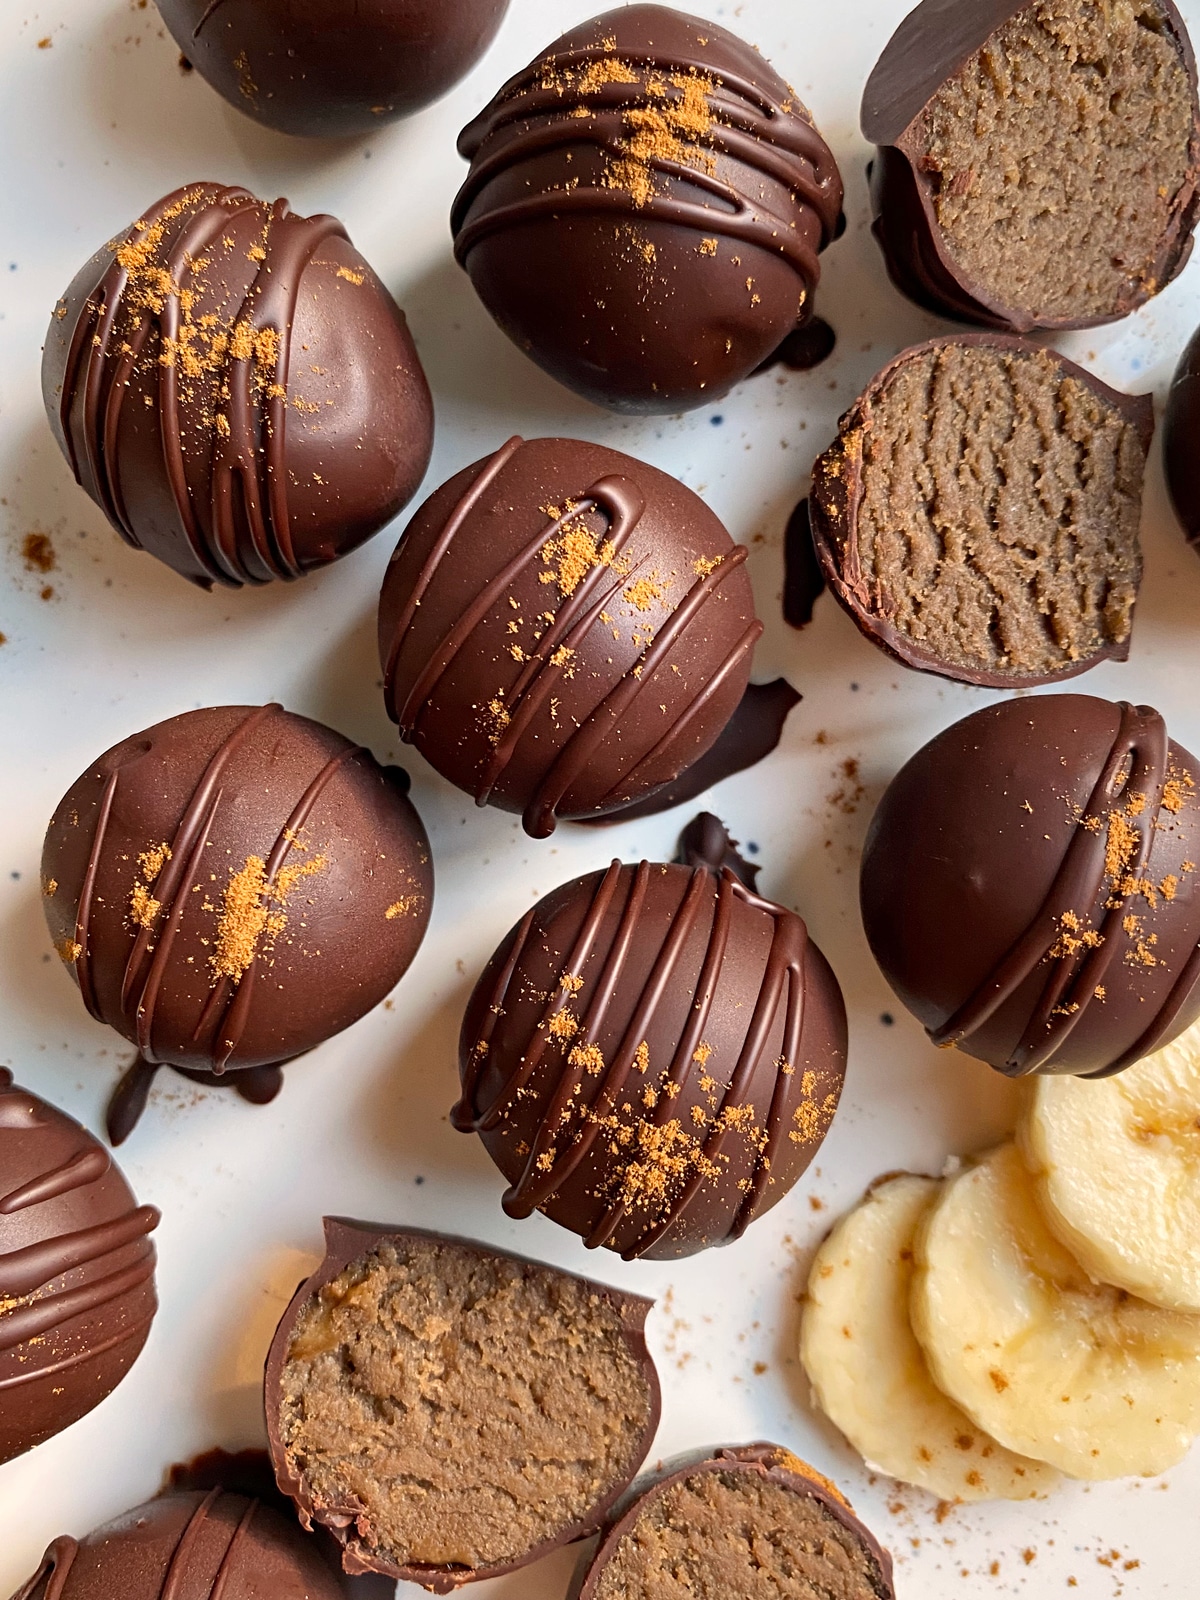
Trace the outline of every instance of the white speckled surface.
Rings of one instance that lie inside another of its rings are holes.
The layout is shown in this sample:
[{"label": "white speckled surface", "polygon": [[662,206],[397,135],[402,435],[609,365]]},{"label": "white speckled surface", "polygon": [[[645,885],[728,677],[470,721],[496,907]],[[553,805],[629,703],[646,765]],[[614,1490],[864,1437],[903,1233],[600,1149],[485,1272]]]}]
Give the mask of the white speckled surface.
[{"label": "white speckled surface", "polygon": [[[666,1387],[659,1451],[772,1436],[839,1481],[896,1556],[901,1600],[1012,1594],[1170,1600],[1196,1594],[1194,1535],[1200,1453],[1160,1482],[1069,1487],[1043,1506],[960,1509],[938,1522],[931,1499],[868,1477],[850,1449],[811,1412],[793,1349],[806,1261],[831,1220],[883,1169],[940,1170],[947,1155],[983,1146],[1011,1125],[1014,1090],[985,1067],[935,1051],[890,995],[867,954],[856,914],[856,860],[874,801],[902,760],[937,730],[989,697],[889,665],[827,598],[803,636],[780,621],[781,529],[840,410],[895,350],[942,327],[892,291],[869,235],[857,109],[861,86],[906,0],[748,0],[738,6],[695,0],[692,8],[754,39],[810,104],[847,177],[849,231],[827,254],[819,304],[840,335],[836,357],[812,375],[760,375],[719,405],[676,419],[630,422],[594,409],[547,380],[494,329],[450,255],[446,214],[462,170],[453,137],[503,79],[591,6],[588,0],[517,0],[490,56],[440,105],[363,143],[306,144],[274,136],[229,110],[196,75],[185,77],[152,5],[124,0],[0,0],[0,633],[0,1062],[95,1129],[127,1048],[87,1016],[48,947],[36,866],[51,807],[90,758],[126,734],[195,704],[277,698],[397,758],[376,685],[374,600],[393,534],[297,587],[207,596],[122,545],[71,480],[45,425],[37,382],[41,338],[56,297],[91,250],[165,190],[210,176],[338,214],[407,310],[434,390],[439,430],[427,490],[513,433],[572,432],[637,453],[696,487],[752,551],[753,578],[767,626],[755,676],[788,675],[805,696],[775,757],[710,797],[737,836],[757,846],[765,891],[800,908],[842,979],[851,1013],[852,1059],[844,1104],[814,1172],[738,1246],[672,1266],[598,1258],[542,1218],[511,1224],[498,1208],[502,1183],[479,1144],[449,1129],[457,1024],[471,982],[502,933],[539,894],[612,856],[670,856],[685,812],[600,833],[563,826],[550,843],[532,843],[506,815],[479,811],[405,752],[434,846],[439,884],[430,938],[393,1001],[289,1071],[284,1094],[266,1110],[164,1078],[121,1160],[141,1199],[160,1204],[161,1312],[144,1355],[121,1388],[76,1427],[0,1470],[0,1596],[24,1579],[52,1535],[85,1530],[155,1491],[166,1465],[215,1444],[238,1448],[260,1438],[258,1376],[273,1324],[295,1282],[316,1258],[323,1209],[457,1230],[661,1296],[649,1329]],[[1200,570],[1167,509],[1156,449],[1144,525],[1147,569],[1131,662],[1096,669],[1077,688],[1158,704],[1179,741],[1200,750]],[[1152,388],[1160,405],[1177,355],[1200,314],[1200,260],[1158,301],[1118,328],[1062,345],[1116,385]],[[560,1600],[575,1556],[564,1551],[534,1570],[476,1588],[477,1600]],[[59,565],[49,574],[25,570],[19,546],[31,530],[50,534]],[[1200,0],[1183,0],[1188,21],[1200,28]]]}]

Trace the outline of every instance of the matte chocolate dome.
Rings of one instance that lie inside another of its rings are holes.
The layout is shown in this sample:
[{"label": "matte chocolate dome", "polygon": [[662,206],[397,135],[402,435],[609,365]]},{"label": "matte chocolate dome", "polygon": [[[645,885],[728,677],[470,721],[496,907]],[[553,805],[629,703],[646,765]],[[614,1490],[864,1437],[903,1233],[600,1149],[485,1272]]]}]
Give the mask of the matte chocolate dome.
[{"label": "matte chocolate dome", "polygon": [[64,1429],[95,1407],[124,1377],[145,1344],[157,1306],[154,1283],[155,1249],[148,1236],[158,1226],[159,1214],[152,1206],[138,1206],[129,1186],[103,1146],[72,1118],[13,1082],[10,1070],[0,1067],[0,1462],[7,1461]]},{"label": "matte chocolate dome", "polygon": [[917,752],[889,786],[871,824],[862,864],[861,903],[867,938],[887,980],[938,1045],[952,1044],[1014,1077],[1036,1072],[1102,1076],[1117,1072],[1178,1036],[1200,1013],[1200,762],[1168,739],[1163,719],[1153,709],[1076,695],[1046,695],[992,705],[958,722]]},{"label": "matte chocolate dome", "polygon": [[835,161],[794,92],[756,51],[725,29],[664,6],[639,4],[611,11],[567,32],[506,85],[460,136],[459,149],[472,166],[451,214],[456,253],[485,305],[506,333],[554,377],[597,403],[642,412],[673,412],[715,400],[772,356],[781,343],[812,317],[820,251],[840,232],[843,188]]},{"label": "matte chocolate dome", "polygon": [[294,216],[283,199],[269,205],[240,188],[198,182],[164,197],[86,263],[57,305],[47,337],[42,368],[43,398],[55,436],[78,481],[122,536],[200,586],[256,584],[298,577],[359,547],[406,505],[422,478],[432,447],[433,405],[403,314],[334,218]]},{"label": "matte chocolate dome", "polygon": [[340,1582],[319,1556],[313,1540],[277,1512],[255,1500],[217,1489],[169,1494],[135,1508],[78,1541],[69,1537],[57,1538],[47,1550],[39,1569],[12,1600],[343,1600]]},{"label": "matte chocolate dome", "polygon": [[674,1258],[733,1239],[788,1192],[816,1154],[836,1109],[846,1065],[846,1016],[838,982],[798,916],[748,889],[719,860],[724,856],[723,833],[708,859],[690,865],[622,864],[574,880],[542,899],[506,937],[477,984],[463,1021],[459,1057],[463,1095],[451,1118],[461,1131],[476,1131],[510,1185],[502,1203],[509,1216],[526,1217],[536,1210],[582,1236],[589,1247],[605,1245],[626,1257]]},{"label": "matte chocolate dome", "polygon": [[611,449],[572,439],[513,440],[448,481],[417,511],[393,555],[380,596],[379,640],[388,712],[403,734],[442,775],[484,803],[521,813],[528,833],[548,836],[558,818],[581,819],[611,814],[669,784],[710,750],[742,700],[761,629],[744,565],[746,554],[694,492],[660,471]]},{"label": "matte chocolate dome", "polygon": [[269,127],[295,135],[324,136],[363,134],[415,111],[439,97],[465,75],[492,42],[509,0],[157,0],[159,10],[185,57],[230,104]]},{"label": "matte chocolate dome", "polygon": [[250,1099],[269,1099],[279,1087],[279,1066],[345,1028],[384,998],[412,962],[429,920],[433,885],[428,840],[407,794],[407,778],[329,728],[271,705],[256,708],[228,706],[185,713],[119,743],[90,766],[63,798],[48,829],[43,856],[44,905],[52,937],[90,1012],[137,1045],[141,1060],[110,1110],[110,1132],[118,1139],[133,1125],[156,1067],[168,1065],[204,1079],[222,1075]]}]

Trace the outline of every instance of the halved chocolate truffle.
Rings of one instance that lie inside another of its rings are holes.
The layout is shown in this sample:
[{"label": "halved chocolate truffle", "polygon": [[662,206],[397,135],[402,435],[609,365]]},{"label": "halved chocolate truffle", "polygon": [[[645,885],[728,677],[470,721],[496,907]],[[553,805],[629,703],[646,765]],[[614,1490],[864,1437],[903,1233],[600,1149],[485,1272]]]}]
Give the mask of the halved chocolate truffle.
[{"label": "halved chocolate truffle", "polygon": [[[619,811],[670,784],[714,747],[746,691],[754,645],[762,633],[744,564],[747,556],[701,499],[674,478],[617,451],[573,439],[512,439],[492,455],[464,469],[435,492],[416,513],[393,555],[380,596],[379,639],[387,708],[404,736],[444,776],[483,803],[522,813],[525,829],[536,838],[552,833],[558,818],[592,819]],[[762,741],[750,743],[748,759],[762,754]]]},{"label": "halved chocolate truffle", "polygon": [[1074,676],[1105,658],[1126,659],[1142,566],[1139,532],[1145,460],[1153,430],[1152,398],[1119,394],[1075,364],[1025,341],[999,335],[967,334],[917,345],[894,358],[840,421],[838,439],[816,462],[808,511],[815,551],[831,590],[865,635],[908,666],[975,684],[1002,687],[1047,683]]},{"label": "halved chocolate truffle", "polygon": [[650,1301],[461,1239],[327,1218],[325,1262],[297,1291],[275,1334],[266,1369],[266,1407],[271,1456],[281,1490],[293,1497],[304,1526],[323,1525],[341,1541],[346,1572],[381,1572],[441,1592],[523,1566],[548,1551],[595,1531],[641,1465],[655,1434],[660,1406],[658,1379],[642,1332]]},{"label": "halved chocolate truffle", "polygon": [[424,474],[432,446],[432,401],[403,313],[333,217],[294,215],[283,199],[269,205],[241,188],[201,182],[170,193],[90,258],[57,305],[47,336],[41,373],[49,424],[77,480],[125,540],[205,588],[294,579],[356,549],[408,502]]},{"label": "halved chocolate truffle", "polygon": [[155,1249],[148,1236],[159,1224],[157,1209],[139,1205],[109,1154],[89,1132],[60,1110],[15,1084],[9,1069],[0,1067],[0,1463],[12,1459],[83,1417],[118,1385],[143,1349],[157,1306],[154,1281]]},{"label": "halved chocolate truffle", "polygon": [[1171,383],[1163,426],[1164,469],[1172,503],[1190,544],[1200,550],[1200,330],[1196,331],[1182,354]]},{"label": "halved chocolate truffle", "polygon": [[707,1457],[689,1460],[651,1482],[606,1534],[588,1568],[577,1600],[672,1600],[686,1592],[690,1600],[876,1600],[894,1600],[891,1558],[854,1514],[839,1489],[790,1452],[768,1442],[717,1450]]},{"label": "halved chocolate truffle", "polygon": [[510,1186],[502,1203],[509,1216],[527,1217],[535,1210],[582,1236],[589,1247],[606,1246],[626,1257],[676,1258],[729,1241],[786,1195],[818,1150],[836,1109],[846,1065],[846,1016],[838,982],[798,915],[748,889],[729,868],[724,829],[696,841],[687,865],[619,863],[561,886],[528,911],[499,947],[471,995],[460,1038],[461,1100],[451,1116],[457,1129],[477,1132]]},{"label": "halved chocolate truffle", "polygon": [[465,75],[493,41],[509,0],[157,0],[159,11],[185,57],[230,104],[269,127],[289,134],[328,137],[367,133],[415,111],[441,96]]},{"label": "halved chocolate truffle", "polygon": [[812,317],[819,253],[841,230],[842,181],[833,157],[795,93],[754,49],[715,23],[658,5],[637,4],[605,13],[567,32],[505,86],[460,136],[459,149],[472,166],[451,214],[456,254],[490,313],[509,336],[555,378],[599,404],[639,412],[672,412],[715,400],[756,369]]},{"label": "halved chocolate truffle", "polygon": [[876,232],[894,282],[911,298],[946,316],[1015,332],[1096,325],[1122,318],[1170,283],[1189,258],[1196,219],[1200,134],[1195,61],[1182,18],[1170,0],[1098,6],[1083,0],[925,0],[900,25],[868,81],[862,104],[862,133],[879,148],[871,173]]},{"label": "halved chocolate truffle", "polygon": [[947,729],[916,754],[892,781],[872,821],[862,862],[861,905],[867,938],[887,980],[939,1046],[953,1045],[1013,1077],[1036,1072],[1098,1077],[1118,1072],[1177,1037],[1200,1012],[1200,762],[1168,739],[1164,721],[1155,710],[1078,695],[1019,698],[978,711]]},{"label": "halved chocolate truffle", "polygon": [[90,1012],[138,1046],[139,1059],[109,1106],[109,1135],[118,1143],[134,1126],[157,1068],[167,1065],[203,1081],[228,1081],[253,1102],[269,1101],[280,1086],[280,1065],[338,1033],[383,999],[407,969],[421,943],[430,915],[433,884],[428,839],[407,794],[407,776],[321,724],[269,705],[255,708],[230,706],[188,712],[120,742],[86,770],[63,798],[47,831],[42,863],[44,906],[52,937]]},{"label": "halved chocolate truffle", "polygon": [[78,1541],[69,1537],[57,1538],[47,1550],[39,1568],[12,1600],[264,1600],[343,1600],[338,1578],[323,1562],[314,1545],[296,1525],[256,1500],[214,1489],[165,1495],[135,1508]]}]

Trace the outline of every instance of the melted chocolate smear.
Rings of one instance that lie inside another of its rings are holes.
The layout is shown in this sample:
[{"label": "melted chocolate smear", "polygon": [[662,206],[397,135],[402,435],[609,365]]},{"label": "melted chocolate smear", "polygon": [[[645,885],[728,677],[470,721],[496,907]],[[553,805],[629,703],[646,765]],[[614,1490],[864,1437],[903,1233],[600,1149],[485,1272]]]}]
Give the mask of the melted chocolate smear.
[{"label": "melted chocolate smear", "polygon": [[750,684],[728,724],[710,750],[669,784],[629,806],[599,818],[580,819],[586,826],[601,826],[658,814],[692,799],[716,783],[758,763],[777,747],[788,715],[802,697],[783,677],[762,685]]},{"label": "melted chocolate smear", "polygon": [[[216,1448],[169,1468],[161,1492],[208,1491],[215,1488],[257,1499],[292,1520],[296,1514],[292,1501],[278,1490],[268,1453],[262,1448],[253,1448],[232,1452]],[[340,1546],[327,1530],[317,1527],[313,1532],[321,1557],[338,1576],[345,1594],[355,1600],[393,1600],[395,1582],[380,1575],[351,1576],[341,1571]]]},{"label": "melted chocolate smear", "polygon": [[825,579],[815,552],[806,497],[797,505],[787,524],[784,541],[785,574],[783,600],[783,613],[786,623],[801,630],[811,622],[815,603],[826,587]]},{"label": "melted chocolate smear", "polygon": [[749,890],[757,892],[756,878],[762,868],[745,860],[738,851],[738,842],[732,839],[723,823],[712,812],[701,812],[684,830],[680,837],[678,862],[689,867],[705,866],[718,875],[726,868]]},{"label": "melted chocolate smear", "polygon": [[[139,1057],[124,1074],[113,1093],[106,1114],[106,1128],[110,1142],[115,1147],[124,1142],[139,1122],[146,1107],[151,1086],[160,1067]],[[205,1086],[232,1089],[252,1105],[265,1105],[273,1101],[283,1087],[282,1065],[272,1064],[246,1068],[220,1074],[196,1069],[175,1068],[181,1075]]]},{"label": "melted chocolate smear", "polygon": [[802,326],[789,333],[769,358],[757,368],[756,372],[764,372],[777,365],[799,372],[810,371],[828,359],[836,347],[837,337],[833,327],[821,317],[813,316]]}]

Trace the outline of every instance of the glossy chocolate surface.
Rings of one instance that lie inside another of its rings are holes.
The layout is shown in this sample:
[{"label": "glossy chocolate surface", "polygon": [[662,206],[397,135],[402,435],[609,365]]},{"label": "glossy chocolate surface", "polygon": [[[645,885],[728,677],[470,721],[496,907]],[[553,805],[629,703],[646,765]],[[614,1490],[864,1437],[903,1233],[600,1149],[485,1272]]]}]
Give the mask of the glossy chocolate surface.
[{"label": "glossy chocolate surface", "polygon": [[[954,320],[1020,334],[1035,330],[1089,327],[1121,319],[1175,279],[1190,258],[1200,200],[1196,186],[1196,168],[1200,160],[1200,126],[1194,131],[1191,148],[1192,171],[1167,230],[1160,239],[1157,259],[1144,281],[1110,314],[1088,318],[1036,318],[1028,308],[1000,302],[963,273],[946,249],[934,206],[934,177],[923,165],[922,111],[944,83],[957,74],[996,31],[1025,9],[1032,0],[923,0],[899,25],[868,80],[860,109],[863,136],[878,147],[869,173],[875,233],[894,284],[914,302]],[[1157,0],[1195,91],[1196,65],[1185,23],[1171,0]]]},{"label": "glossy chocolate surface", "polygon": [[314,1544],[297,1526],[257,1500],[216,1489],[168,1494],[135,1508],[79,1540],[66,1536],[51,1543],[36,1574],[18,1592],[12,1600],[343,1600],[338,1578],[324,1564]]},{"label": "glossy chocolate surface", "polygon": [[838,982],[799,916],[749,890],[726,866],[726,848],[711,834],[692,839],[691,865],[620,864],[564,884],[533,907],[503,941],[476,986],[464,1019],[458,1052],[463,1096],[451,1116],[457,1129],[477,1132],[510,1186],[502,1200],[507,1215],[521,1218],[539,1210],[595,1247],[603,1245],[626,1257],[675,1258],[737,1238],[753,1220],[783,1198],[814,1157],[836,1110],[846,1063],[846,1017]]},{"label": "glossy chocolate surface", "polygon": [[1172,742],[1157,711],[1084,696],[1056,695],[1016,699],[986,708],[956,723],[920,750],[891,782],[871,824],[862,864],[861,905],[868,942],[889,983],[938,1045],[952,1045],[1014,1077],[1036,1072],[1106,1077],[1174,1039],[1200,1012],[1200,762]]},{"label": "glossy chocolate surface", "polygon": [[1169,394],[1163,426],[1164,469],[1172,503],[1189,542],[1200,550],[1200,329],[1185,348],[1174,374]]},{"label": "glossy chocolate surface", "polygon": [[[890,623],[858,561],[857,517],[864,495],[864,459],[869,452],[874,407],[900,367],[948,345],[1024,353],[1039,348],[1022,339],[995,333],[964,333],[915,345],[903,351],[881,370],[840,420],[838,439],[814,464],[812,492],[794,527],[788,529],[788,582],[784,604],[792,603],[794,624],[801,626],[810,619],[812,600],[826,585],[865,637],[906,666],[970,684],[994,688],[1029,687],[1071,679],[1106,659],[1127,660],[1132,635],[1106,643],[1098,650],[1043,674],[977,670],[946,660]],[[1114,407],[1138,435],[1144,452],[1148,452],[1154,429],[1153,396],[1122,394],[1066,358],[1051,352],[1062,373],[1091,390],[1106,405]],[[805,531],[800,516],[806,518],[821,581],[814,593],[804,568],[802,537]]]},{"label": "glossy chocolate surface", "polygon": [[267,126],[289,134],[322,137],[366,134],[437,99],[463,77],[487,49],[502,22],[509,0],[157,0],[158,8],[187,61],[233,106]]},{"label": "glossy chocolate surface", "polygon": [[[712,749],[744,696],[755,644],[762,631],[744,564],[747,555],[699,498],[677,480],[619,452],[575,439],[513,440],[442,485],[415,514],[393,556],[380,596],[379,639],[387,708],[403,734],[442,775],[482,803],[521,813],[527,833],[544,838],[560,818],[585,821],[618,812],[671,783]],[[752,760],[764,751],[761,735],[748,746]]]},{"label": "glossy chocolate surface", "polygon": [[117,1386],[144,1347],[157,1306],[154,1281],[155,1249],[149,1237],[160,1221],[157,1209],[139,1204],[105,1148],[70,1116],[13,1083],[11,1071],[0,1066],[0,1464],[11,1459],[77,1421]]},{"label": "glossy chocolate surface", "polygon": [[429,921],[433,884],[428,840],[407,794],[407,778],[329,728],[269,704],[259,708],[226,706],[185,713],[119,743],[89,767],[63,798],[48,829],[42,865],[44,905],[52,937],[91,1014],[137,1045],[140,1062],[110,1111],[110,1132],[116,1140],[128,1132],[159,1066],[246,1083],[251,1099],[267,1098],[278,1085],[278,1066],[339,1032],[382,1000],[408,968]]},{"label": "glossy chocolate surface", "polygon": [[199,182],[166,196],[83,266],[56,308],[45,343],[41,386],[50,426],[77,480],[123,538],[204,588],[294,579],[359,547],[406,505],[422,478],[432,447],[432,402],[403,314],[334,217],[293,215],[283,199],[268,205],[243,189]]},{"label": "glossy chocolate surface", "polygon": [[488,310],[511,338],[559,381],[600,404],[639,412],[672,412],[716,400],[766,361],[812,314],[821,251],[841,230],[842,183],[835,161],[792,90],[757,52],[724,28],[663,6],[638,4],[606,13],[566,33],[508,83],[460,136],[459,149],[472,166],[451,214],[456,253]]},{"label": "glossy chocolate surface", "polygon": [[[652,1443],[661,1415],[661,1393],[657,1371],[645,1339],[645,1321],[654,1301],[610,1286],[585,1280],[515,1254],[494,1250],[481,1244],[420,1229],[392,1227],[344,1218],[324,1218],[326,1253],[319,1269],[300,1285],[276,1329],[266,1363],[265,1394],[268,1446],[280,1491],[293,1500],[303,1526],[327,1528],[342,1546],[344,1570],[351,1574],[375,1572],[420,1585],[439,1594],[449,1593],[465,1584],[516,1570],[556,1549],[596,1532],[637,1473]],[[368,1529],[358,1525],[355,1507],[323,1505],[310,1491],[300,1466],[289,1453],[281,1436],[282,1376],[297,1321],[307,1304],[350,1264],[388,1242],[440,1241],[485,1259],[517,1264],[540,1274],[575,1279],[609,1302],[619,1315],[623,1340],[644,1376],[650,1402],[649,1416],[626,1472],[617,1482],[598,1484],[596,1500],[588,1516],[529,1550],[521,1560],[491,1567],[433,1566],[403,1566],[371,1554]]]},{"label": "glossy chocolate surface", "polygon": [[[848,1532],[863,1553],[878,1600],[894,1600],[891,1557],[860,1520],[836,1487],[788,1450],[765,1441],[682,1457],[651,1478],[635,1485],[633,1498],[609,1526],[575,1590],[575,1600],[593,1600],[605,1571],[625,1539],[634,1535],[639,1518],[653,1508],[654,1502],[675,1485],[714,1472],[730,1478],[743,1474],[778,1485],[814,1501]],[[753,1550],[753,1538],[745,1539],[748,1552]]]}]

